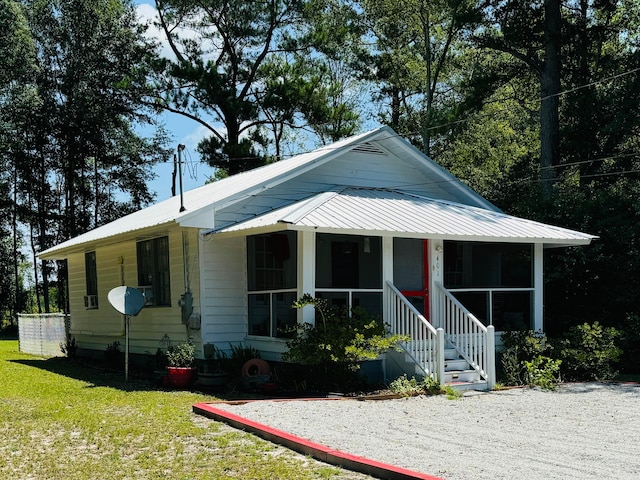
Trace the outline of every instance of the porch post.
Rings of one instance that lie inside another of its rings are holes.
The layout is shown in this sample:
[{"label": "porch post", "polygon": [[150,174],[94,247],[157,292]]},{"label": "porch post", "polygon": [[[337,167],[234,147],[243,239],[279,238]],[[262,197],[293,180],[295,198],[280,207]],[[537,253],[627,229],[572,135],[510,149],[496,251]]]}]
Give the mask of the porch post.
[{"label": "porch post", "polygon": [[[315,259],[316,255],[315,232],[311,231],[299,231],[298,234],[298,286],[297,297],[300,298],[303,294],[308,293],[315,297]],[[315,313],[313,308],[302,308],[298,310],[298,323],[304,323],[315,324]]]},{"label": "porch post", "polygon": [[430,246],[430,282],[429,287],[430,297],[430,322],[436,327],[445,325],[445,321],[442,317],[443,307],[443,298],[436,285],[438,283],[443,285],[443,241],[441,240],[432,240],[429,242]]},{"label": "porch post", "polygon": [[537,242],[534,246],[534,320],[533,331],[543,331],[544,328],[543,319],[543,244]]}]

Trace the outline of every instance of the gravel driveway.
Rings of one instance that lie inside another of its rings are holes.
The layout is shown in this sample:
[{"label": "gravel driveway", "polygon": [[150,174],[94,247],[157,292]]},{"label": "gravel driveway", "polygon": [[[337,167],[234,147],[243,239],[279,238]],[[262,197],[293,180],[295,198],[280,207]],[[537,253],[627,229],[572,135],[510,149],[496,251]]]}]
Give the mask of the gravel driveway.
[{"label": "gravel driveway", "polygon": [[467,394],[459,400],[450,400],[443,396],[371,401],[291,401],[283,402],[263,401],[237,405],[215,405],[220,408],[244,417],[342,451],[451,480],[500,479],[581,479],[640,479],[640,385],[634,384],[579,383],[562,385],[554,392],[523,388],[478,394]]}]

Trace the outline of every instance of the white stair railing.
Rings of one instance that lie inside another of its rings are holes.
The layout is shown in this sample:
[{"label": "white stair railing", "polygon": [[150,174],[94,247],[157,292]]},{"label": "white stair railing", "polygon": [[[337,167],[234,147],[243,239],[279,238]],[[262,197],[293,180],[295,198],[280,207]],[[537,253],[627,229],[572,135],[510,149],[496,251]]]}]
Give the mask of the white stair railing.
[{"label": "white stair railing", "polygon": [[480,375],[487,383],[488,388],[492,389],[495,385],[495,332],[493,326],[485,326],[458,301],[455,297],[438,282],[435,282],[436,288],[432,300],[434,304],[434,316],[432,320],[436,326],[444,329],[446,337],[458,352]]},{"label": "white stair railing", "polygon": [[443,383],[444,377],[444,331],[433,327],[425,317],[419,312],[393,284],[387,282],[385,292],[387,297],[385,319],[390,325],[392,334],[408,335],[411,340],[402,344],[405,351],[424,372],[425,376],[429,376]]}]

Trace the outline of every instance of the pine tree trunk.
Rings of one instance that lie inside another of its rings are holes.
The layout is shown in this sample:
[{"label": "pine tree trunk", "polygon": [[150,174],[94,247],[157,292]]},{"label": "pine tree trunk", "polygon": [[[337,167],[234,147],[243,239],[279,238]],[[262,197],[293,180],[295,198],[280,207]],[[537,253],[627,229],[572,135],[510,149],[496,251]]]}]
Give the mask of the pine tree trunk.
[{"label": "pine tree trunk", "polygon": [[541,143],[540,162],[541,173],[540,177],[543,196],[547,199],[551,197],[555,176],[555,166],[559,164],[559,103],[560,83],[560,45],[561,15],[560,0],[545,0],[545,57],[541,75],[540,138]]}]

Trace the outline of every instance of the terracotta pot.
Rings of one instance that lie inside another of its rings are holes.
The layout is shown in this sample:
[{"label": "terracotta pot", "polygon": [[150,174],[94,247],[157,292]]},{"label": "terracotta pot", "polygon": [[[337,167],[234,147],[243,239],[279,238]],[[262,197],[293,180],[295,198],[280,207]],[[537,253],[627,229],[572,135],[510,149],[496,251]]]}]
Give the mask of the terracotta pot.
[{"label": "terracotta pot", "polygon": [[187,388],[192,384],[195,379],[197,369],[193,367],[172,367],[168,366],[167,369],[168,376],[167,374],[169,384],[171,387],[180,389]]}]

